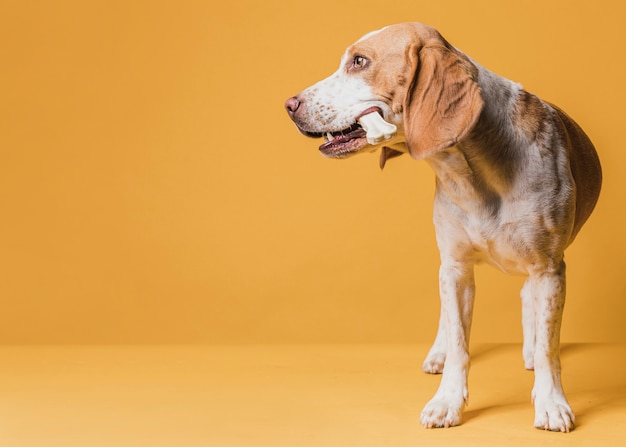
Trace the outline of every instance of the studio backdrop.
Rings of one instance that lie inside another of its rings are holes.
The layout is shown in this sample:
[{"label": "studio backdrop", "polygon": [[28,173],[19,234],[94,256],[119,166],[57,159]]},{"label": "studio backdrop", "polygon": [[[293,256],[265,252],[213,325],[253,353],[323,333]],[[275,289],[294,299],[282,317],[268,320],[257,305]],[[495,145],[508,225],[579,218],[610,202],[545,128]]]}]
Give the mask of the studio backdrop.
[{"label": "studio backdrop", "polygon": [[[381,172],[377,154],[365,154],[342,161],[323,159],[316,141],[301,136],[283,109],[284,100],[335,71],[345,47],[369,31],[397,22],[420,21],[434,26],[453,44],[486,67],[521,84],[531,92],[562,107],[580,123],[596,145],[604,168],[604,187],[597,209],[567,253],[568,283],[563,342],[626,342],[626,232],[626,153],[623,140],[626,96],[624,86],[626,34],[623,27],[624,7],[616,2],[567,0],[487,1],[327,1],[59,1],[3,2],[0,11],[0,343],[298,343],[425,342],[434,339],[439,307],[437,284],[439,259],[432,222],[434,177],[427,164],[404,156],[390,160]],[[477,297],[472,341],[521,342],[519,291],[525,278],[507,276],[489,267],[477,268]]]}]

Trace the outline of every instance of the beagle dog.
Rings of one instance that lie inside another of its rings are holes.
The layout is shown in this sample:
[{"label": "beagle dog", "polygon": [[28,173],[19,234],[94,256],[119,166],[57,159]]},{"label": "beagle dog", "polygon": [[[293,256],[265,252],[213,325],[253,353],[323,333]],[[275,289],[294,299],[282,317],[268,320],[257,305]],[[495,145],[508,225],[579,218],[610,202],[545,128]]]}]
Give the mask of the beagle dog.
[{"label": "beagle dog", "polygon": [[[594,208],[600,192],[602,175],[598,156],[589,138],[567,114],[514,83],[489,71],[447,42],[435,29],[420,23],[403,23],[369,33],[347,49],[337,72],[286,101],[286,111],[305,136],[327,139],[319,148],[326,157],[341,158],[358,153],[380,149],[381,169],[389,158],[406,153],[415,159],[424,159],[435,172],[434,222],[441,261],[439,278],[441,311],[437,336],[422,366],[426,373],[443,373],[438,391],[421,412],[421,422],[426,428],[460,425],[462,410],[468,399],[469,339],[474,297],[474,265],[485,261],[508,273],[527,276],[521,293],[524,367],[535,372],[532,394],[535,410],[534,427],[566,433],[574,428],[574,415],[562,389],[559,351],[561,319],[565,300],[565,273],[564,250],[570,245]],[[381,138],[371,139],[362,118],[374,112],[378,123],[394,128]]]}]

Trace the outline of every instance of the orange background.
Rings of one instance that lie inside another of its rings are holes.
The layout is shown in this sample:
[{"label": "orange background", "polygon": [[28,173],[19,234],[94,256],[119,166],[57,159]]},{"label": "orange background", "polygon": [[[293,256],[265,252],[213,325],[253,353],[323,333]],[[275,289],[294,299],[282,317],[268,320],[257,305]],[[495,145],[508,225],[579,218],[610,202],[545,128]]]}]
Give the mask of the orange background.
[{"label": "orange background", "polygon": [[[626,153],[623,148],[625,47],[624,6],[616,2],[550,1],[318,1],[247,1],[221,2],[31,1],[2,3],[0,13],[0,343],[162,343],[421,342],[433,339],[438,315],[437,278],[438,258],[431,221],[434,179],[426,164],[403,157],[391,161],[381,173],[375,155],[364,155],[344,161],[325,160],[316,149],[318,143],[300,136],[282,108],[285,99],[334,71],[346,46],[367,32],[395,22],[420,21],[436,26],[448,40],[486,67],[523,84],[529,90],[567,110],[588,133],[598,149],[604,168],[604,189],[597,210],[567,254],[569,278],[563,340],[571,342],[626,341],[625,213]],[[511,278],[486,266],[477,269],[477,295],[473,341],[521,342],[519,292],[524,278]]]}]

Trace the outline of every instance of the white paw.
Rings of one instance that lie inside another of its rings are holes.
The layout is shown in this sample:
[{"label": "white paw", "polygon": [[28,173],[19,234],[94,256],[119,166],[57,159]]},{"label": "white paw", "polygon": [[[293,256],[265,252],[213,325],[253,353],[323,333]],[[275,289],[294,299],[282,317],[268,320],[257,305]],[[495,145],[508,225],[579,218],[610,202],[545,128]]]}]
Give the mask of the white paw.
[{"label": "white paw", "polygon": [[443,371],[446,355],[445,353],[441,353],[437,352],[434,353],[430,352],[423,363],[422,368],[425,373],[434,374],[441,374]]},{"label": "white paw", "polygon": [[575,418],[571,408],[564,397],[560,396],[555,398],[535,399],[535,417],[534,426],[539,429],[563,432],[568,432],[574,429],[574,422]]},{"label": "white paw", "polygon": [[524,362],[524,366],[526,370],[534,370],[534,353],[527,354],[525,351],[523,354]]},{"label": "white paw", "polygon": [[446,428],[459,425],[461,422],[461,417],[463,405],[463,401],[460,404],[451,402],[449,399],[435,397],[427,404],[421,414],[421,423],[427,428],[439,428],[444,427]]}]

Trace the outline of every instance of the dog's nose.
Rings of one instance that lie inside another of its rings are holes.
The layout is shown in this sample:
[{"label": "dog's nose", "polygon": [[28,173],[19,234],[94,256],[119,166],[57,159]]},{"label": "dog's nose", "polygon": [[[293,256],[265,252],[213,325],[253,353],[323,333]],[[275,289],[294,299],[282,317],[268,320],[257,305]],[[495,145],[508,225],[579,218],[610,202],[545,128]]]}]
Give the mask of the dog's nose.
[{"label": "dog's nose", "polygon": [[287,112],[291,118],[294,118],[296,112],[300,106],[301,105],[301,101],[295,96],[290,98],[285,102],[285,107],[287,111]]}]

